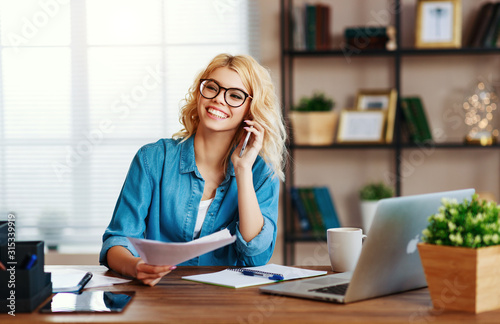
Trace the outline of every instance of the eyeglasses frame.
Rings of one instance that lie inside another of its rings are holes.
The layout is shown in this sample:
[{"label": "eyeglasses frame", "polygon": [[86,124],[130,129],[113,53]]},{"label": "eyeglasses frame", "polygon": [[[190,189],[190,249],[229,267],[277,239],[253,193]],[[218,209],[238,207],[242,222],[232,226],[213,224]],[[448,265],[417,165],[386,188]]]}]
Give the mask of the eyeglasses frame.
[{"label": "eyeglasses frame", "polygon": [[[207,99],[211,99],[216,98],[220,93],[222,88],[223,89],[225,90],[224,95],[224,100],[230,107],[234,108],[238,108],[242,106],[243,106],[246,101],[247,98],[253,99],[254,98],[241,89],[237,88],[226,88],[221,86],[216,80],[212,79],[200,79],[200,93],[203,97]],[[244,95],[245,97],[242,103],[238,106],[234,106],[228,103],[226,96],[228,90],[237,90],[241,91]],[[218,92],[217,93],[214,97],[210,98],[207,97],[203,95],[203,93],[202,88],[205,81],[211,81],[215,83],[219,88]]]}]

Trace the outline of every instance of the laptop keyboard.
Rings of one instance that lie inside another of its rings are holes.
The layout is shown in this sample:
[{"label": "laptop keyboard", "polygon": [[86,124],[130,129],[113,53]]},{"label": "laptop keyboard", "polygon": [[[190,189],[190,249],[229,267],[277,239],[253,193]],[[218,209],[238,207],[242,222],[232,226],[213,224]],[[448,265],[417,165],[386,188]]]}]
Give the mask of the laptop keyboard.
[{"label": "laptop keyboard", "polygon": [[349,283],[344,284],[336,285],[331,286],[314,289],[309,290],[312,291],[329,294],[341,295],[345,295],[346,291],[348,287]]}]

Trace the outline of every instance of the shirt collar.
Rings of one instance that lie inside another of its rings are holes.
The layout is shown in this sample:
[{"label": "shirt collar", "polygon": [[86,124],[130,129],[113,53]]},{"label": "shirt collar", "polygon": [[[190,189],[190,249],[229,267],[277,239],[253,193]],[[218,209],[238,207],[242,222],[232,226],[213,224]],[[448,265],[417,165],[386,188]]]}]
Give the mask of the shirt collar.
[{"label": "shirt collar", "polygon": [[[186,173],[193,172],[198,173],[195,160],[194,145],[194,134],[184,141],[180,143],[181,147],[180,155],[180,173]],[[230,159],[227,171],[226,179],[227,181],[227,175],[233,176],[234,178],[235,174],[234,167]],[[230,152],[232,153],[234,150]]]}]

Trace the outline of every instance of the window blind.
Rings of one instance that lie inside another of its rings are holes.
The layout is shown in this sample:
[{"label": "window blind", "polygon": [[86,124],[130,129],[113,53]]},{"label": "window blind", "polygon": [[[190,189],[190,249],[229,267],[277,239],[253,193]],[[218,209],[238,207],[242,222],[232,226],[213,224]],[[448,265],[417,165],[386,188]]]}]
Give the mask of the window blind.
[{"label": "window blind", "polygon": [[179,129],[178,112],[182,100],[197,73],[218,53],[249,54],[259,58],[258,33],[258,15],[255,1],[246,0],[147,0],[88,0],[70,1],[56,0],[18,1],[0,0],[0,219],[6,219],[9,213],[16,214],[16,235],[18,240],[44,240],[47,246],[81,245],[99,247],[104,230],[108,223],[132,158],[142,145],[170,136]]}]

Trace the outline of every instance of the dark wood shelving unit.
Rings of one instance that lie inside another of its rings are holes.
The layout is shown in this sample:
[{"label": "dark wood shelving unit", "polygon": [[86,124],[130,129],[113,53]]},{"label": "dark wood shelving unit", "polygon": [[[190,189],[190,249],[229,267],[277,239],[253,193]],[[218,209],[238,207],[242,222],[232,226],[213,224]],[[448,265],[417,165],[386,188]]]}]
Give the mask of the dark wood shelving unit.
[{"label": "dark wood shelving unit", "polygon": [[[398,97],[395,120],[393,144],[366,144],[362,145],[348,144],[336,144],[325,146],[315,146],[295,145],[292,138],[287,148],[293,161],[295,150],[357,150],[361,149],[380,150],[390,150],[394,152],[395,166],[394,172],[396,176],[395,189],[396,196],[401,196],[401,158],[403,150],[413,150],[425,147],[432,147],[436,149],[463,149],[494,150],[500,148],[500,143],[489,146],[474,145],[463,143],[443,143],[431,142],[418,144],[402,142],[401,133],[401,121],[402,117],[399,101],[399,97],[401,93],[401,70],[402,66],[401,59],[407,57],[449,56],[472,55],[485,55],[500,54],[500,48],[471,48],[429,49],[401,48],[401,10],[396,10],[393,15],[396,32],[396,39],[397,49],[392,51],[384,50],[361,50],[349,56],[353,61],[358,57],[387,57],[393,60],[394,74],[394,83],[392,87],[397,91]],[[286,120],[293,101],[294,70],[293,61],[298,58],[311,59],[325,57],[339,58],[347,54],[343,49],[320,50],[315,51],[307,50],[296,50],[290,49],[289,44],[293,44],[291,31],[289,27],[291,22],[290,11],[293,5],[293,0],[280,0],[281,54],[281,81],[283,112]],[[291,198],[289,193],[294,184],[293,173],[294,175],[293,165],[289,163],[285,171],[286,179],[282,207],[284,219],[284,264],[294,264],[295,244],[299,242],[308,242],[325,241],[324,237],[314,237],[296,233],[294,222]],[[394,8],[401,8],[401,0],[394,0]]]}]

